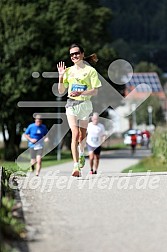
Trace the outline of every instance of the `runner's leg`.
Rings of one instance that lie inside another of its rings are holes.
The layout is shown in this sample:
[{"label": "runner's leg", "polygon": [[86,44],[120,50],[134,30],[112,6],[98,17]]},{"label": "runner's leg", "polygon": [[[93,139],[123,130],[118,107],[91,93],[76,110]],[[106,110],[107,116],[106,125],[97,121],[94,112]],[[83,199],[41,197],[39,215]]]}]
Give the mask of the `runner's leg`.
[{"label": "runner's leg", "polygon": [[94,157],[94,153],[95,152],[91,151],[89,153],[89,160],[91,172],[93,173]]},{"label": "runner's leg", "polygon": [[74,163],[78,162],[79,157],[78,148],[79,133],[79,129],[77,125],[77,121],[76,116],[70,115],[67,114],[67,119],[72,133],[71,148],[73,159]]},{"label": "runner's leg", "polygon": [[36,159],[36,152],[32,147],[30,150],[31,159],[30,164],[31,162],[31,171],[34,171],[35,167]]},{"label": "runner's leg", "polygon": [[37,155],[36,158],[37,163],[36,164],[36,175],[38,176],[40,172],[41,169],[42,159],[41,155]]},{"label": "runner's leg", "polygon": [[88,120],[80,120],[79,123],[79,141],[80,151],[84,153],[84,150],[86,142],[86,133],[88,124]]},{"label": "runner's leg", "polygon": [[100,155],[98,154],[94,154],[94,170],[97,174],[98,167],[99,165],[99,161]]}]

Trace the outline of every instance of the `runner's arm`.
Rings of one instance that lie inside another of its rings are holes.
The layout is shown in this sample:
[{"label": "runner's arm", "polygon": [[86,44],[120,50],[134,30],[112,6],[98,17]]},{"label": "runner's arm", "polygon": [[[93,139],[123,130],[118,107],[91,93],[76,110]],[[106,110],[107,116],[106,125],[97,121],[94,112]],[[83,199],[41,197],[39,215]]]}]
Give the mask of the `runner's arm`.
[{"label": "runner's arm", "polygon": [[63,94],[64,93],[66,89],[63,82],[63,77],[65,73],[66,69],[65,63],[61,61],[61,63],[60,61],[57,65],[57,68],[59,73],[59,77],[58,90],[59,94]]},{"label": "runner's arm", "polygon": [[37,139],[31,138],[29,134],[24,134],[25,138],[31,142],[34,143],[38,142],[37,141]]},{"label": "runner's arm", "polygon": [[63,94],[65,92],[66,88],[64,87],[63,80],[63,75],[60,75],[59,73],[59,77],[58,90],[59,94]]}]

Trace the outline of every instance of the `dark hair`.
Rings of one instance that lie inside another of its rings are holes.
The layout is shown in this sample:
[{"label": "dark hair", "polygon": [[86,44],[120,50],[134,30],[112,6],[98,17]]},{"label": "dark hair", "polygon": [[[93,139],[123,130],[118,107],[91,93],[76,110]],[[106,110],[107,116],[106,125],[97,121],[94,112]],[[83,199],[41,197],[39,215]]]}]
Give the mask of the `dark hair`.
[{"label": "dark hair", "polygon": [[96,54],[94,53],[86,57],[84,57],[84,60],[91,64],[94,63],[94,64],[97,63],[98,59]]},{"label": "dark hair", "polygon": [[[94,53],[88,56],[84,57],[84,60],[91,64],[94,63],[96,63],[98,60],[97,55]],[[75,43],[73,44],[69,47],[69,50],[75,47],[78,47],[81,53],[85,53],[84,52],[83,46],[82,48],[79,44]]]},{"label": "dark hair", "polygon": [[84,53],[84,49],[78,44],[74,44],[76,43],[72,44],[69,48],[69,50],[75,47],[78,47],[81,53]]}]

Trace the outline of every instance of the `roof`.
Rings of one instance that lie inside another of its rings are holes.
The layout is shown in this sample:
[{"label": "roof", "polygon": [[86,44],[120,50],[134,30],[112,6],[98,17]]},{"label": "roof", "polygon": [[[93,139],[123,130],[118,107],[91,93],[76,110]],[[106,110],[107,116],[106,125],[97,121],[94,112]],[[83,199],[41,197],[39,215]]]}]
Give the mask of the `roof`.
[{"label": "roof", "polygon": [[131,79],[128,83],[126,83],[125,91],[125,95],[128,95],[132,90],[138,86],[137,90],[136,91],[137,97],[139,98],[143,96],[144,94],[144,93],[148,92],[148,89],[143,85],[139,86],[137,85],[142,84],[146,84],[150,86],[152,90],[151,96],[152,95],[158,96],[160,99],[164,99],[166,98],[165,93],[163,89],[158,76],[156,72],[150,72],[152,73],[144,72],[142,73],[133,73],[133,75]]}]

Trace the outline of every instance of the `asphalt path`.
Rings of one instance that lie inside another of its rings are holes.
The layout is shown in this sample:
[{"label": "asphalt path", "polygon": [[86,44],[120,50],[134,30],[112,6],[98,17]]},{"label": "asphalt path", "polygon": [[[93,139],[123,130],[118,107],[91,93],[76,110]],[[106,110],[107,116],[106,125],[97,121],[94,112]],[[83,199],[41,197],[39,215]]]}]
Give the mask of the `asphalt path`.
[{"label": "asphalt path", "polygon": [[42,251],[57,252],[104,252],[108,252],[112,251],[117,252],[166,252],[167,242],[166,236],[167,232],[167,222],[166,218],[167,208],[167,174],[163,173],[125,174],[120,172],[124,169],[136,163],[142,158],[150,155],[150,150],[138,149],[134,156],[131,155],[130,150],[112,151],[102,153],[98,175],[89,175],[89,164],[87,158],[85,167],[83,169],[81,178],[74,178],[71,176],[72,166],[71,162],[48,168],[42,170],[39,177],[35,177],[32,173],[28,173],[26,178],[18,178],[18,181],[28,233],[28,247],[30,252]]}]

